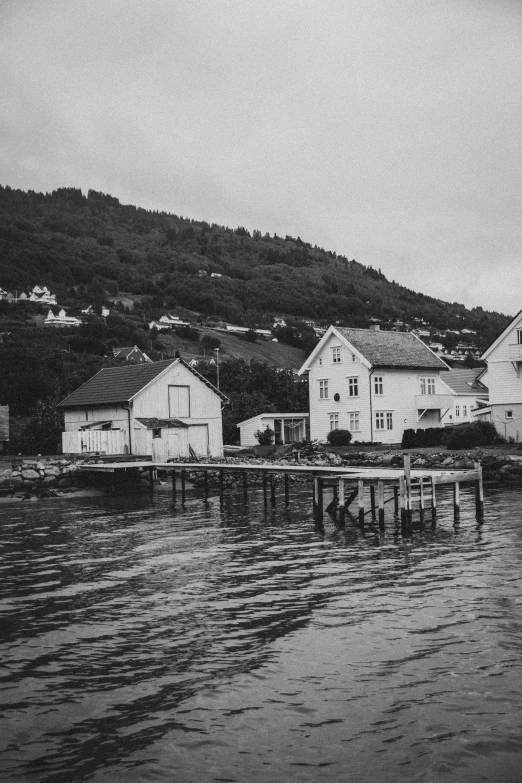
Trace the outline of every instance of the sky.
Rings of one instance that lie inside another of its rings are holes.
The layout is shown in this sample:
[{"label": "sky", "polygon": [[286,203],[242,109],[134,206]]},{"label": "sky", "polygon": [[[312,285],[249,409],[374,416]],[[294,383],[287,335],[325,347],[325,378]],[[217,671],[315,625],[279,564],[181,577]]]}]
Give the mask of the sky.
[{"label": "sky", "polygon": [[522,308],[521,134],[522,100],[522,0],[87,0],[0,0],[0,185],[46,192],[65,186],[101,190],[127,203],[228,226],[294,236],[382,270],[389,279],[441,299],[513,314]]}]

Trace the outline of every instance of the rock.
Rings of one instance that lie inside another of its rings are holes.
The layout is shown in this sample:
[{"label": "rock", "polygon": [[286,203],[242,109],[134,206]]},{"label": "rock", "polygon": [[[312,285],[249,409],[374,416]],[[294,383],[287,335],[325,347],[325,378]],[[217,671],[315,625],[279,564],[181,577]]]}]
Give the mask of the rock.
[{"label": "rock", "polygon": [[48,486],[52,486],[56,484],[57,482],[56,476],[52,475],[48,475],[43,478],[42,483],[44,485],[48,487]]},{"label": "rock", "polygon": [[62,474],[60,468],[51,465],[46,467],[44,473],[46,477],[56,477]]},{"label": "rock", "polygon": [[446,457],[442,462],[442,466],[444,467],[448,467],[452,465],[453,465],[454,461],[453,458],[449,457]]},{"label": "rock", "polygon": [[57,479],[57,485],[61,488],[63,488],[70,487],[73,483],[72,479],[68,476],[61,476],[61,477]]},{"label": "rock", "polygon": [[420,458],[411,464],[416,467],[424,467],[428,465],[428,461],[426,459]]},{"label": "rock", "polygon": [[36,481],[40,480],[40,473],[36,470],[30,468],[22,469],[21,475],[24,480],[29,481]]}]

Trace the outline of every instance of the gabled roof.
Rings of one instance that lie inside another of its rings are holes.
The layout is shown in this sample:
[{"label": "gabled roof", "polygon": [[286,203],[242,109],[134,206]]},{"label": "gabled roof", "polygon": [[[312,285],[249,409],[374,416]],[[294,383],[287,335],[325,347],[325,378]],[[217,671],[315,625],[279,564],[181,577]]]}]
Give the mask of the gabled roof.
[{"label": "gabled roof", "polygon": [[486,397],[488,394],[488,388],[477,380],[478,375],[482,374],[483,368],[452,368],[444,377],[444,383],[456,394],[478,395]]},{"label": "gabled roof", "polygon": [[521,309],[511,321],[506,328],[486,350],[482,355],[481,359],[485,360],[503,339],[511,330],[518,321],[519,321],[522,314],[522,310]]},{"label": "gabled roof", "polygon": [[442,370],[447,371],[449,367],[416,336],[410,332],[400,332],[362,329],[330,326],[327,332],[301,369],[300,374],[308,370],[312,362],[332,334],[341,339],[348,347],[352,347],[368,366],[373,368]]},{"label": "gabled roof", "polygon": [[216,393],[225,401],[229,400],[205,378],[180,358],[174,360],[170,359],[158,362],[139,364],[132,364],[121,367],[103,369],[57,405],[61,408],[79,408],[100,405],[123,404],[130,402],[138,393],[170,367],[179,362]]}]

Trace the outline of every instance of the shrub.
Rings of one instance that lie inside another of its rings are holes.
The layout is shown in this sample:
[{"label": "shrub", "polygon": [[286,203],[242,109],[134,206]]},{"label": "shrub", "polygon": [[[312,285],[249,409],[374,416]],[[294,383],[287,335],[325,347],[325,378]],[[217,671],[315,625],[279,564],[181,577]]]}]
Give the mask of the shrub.
[{"label": "shrub", "polygon": [[492,422],[484,421],[479,421],[452,428],[446,445],[450,449],[472,448],[476,446],[485,446],[505,442],[504,438],[500,436]]},{"label": "shrub", "polygon": [[218,338],[208,334],[204,334],[201,339],[201,344],[204,349],[209,350],[213,350],[221,347],[221,342]]},{"label": "shrub", "polygon": [[255,434],[260,445],[272,445],[274,438],[274,431],[268,426],[262,431],[258,430]]},{"label": "shrub", "polygon": [[327,436],[327,442],[332,446],[344,446],[349,445],[352,439],[352,434],[350,431],[342,429],[334,429],[329,432]]},{"label": "shrub", "polygon": [[402,448],[413,448],[417,445],[416,432],[414,429],[410,428],[404,430],[401,445]]}]

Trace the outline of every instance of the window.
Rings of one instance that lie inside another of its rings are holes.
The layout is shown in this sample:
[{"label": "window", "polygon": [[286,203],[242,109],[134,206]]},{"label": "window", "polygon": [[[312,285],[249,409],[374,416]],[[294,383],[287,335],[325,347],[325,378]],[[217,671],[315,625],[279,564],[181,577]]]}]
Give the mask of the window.
[{"label": "window", "polygon": [[332,348],[333,359],[333,363],[341,363],[341,348],[340,346],[336,346]]},{"label": "window", "polygon": [[352,355],[352,362],[355,362],[356,361],[356,357],[353,353]]},{"label": "window", "polygon": [[358,377],[349,377],[348,380],[348,389],[350,397],[355,397],[359,396],[358,387]]},{"label": "window", "polygon": [[360,425],[359,412],[350,412],[349,415],[349,431],[356,432],[360,431]]},{"label": "window", "polygon": [[455,416],[456,418],[460,417],[460,407],[461,406],[457,405],[455,407]]},{"label": "window", "polygon": [[375,376],[374,379],[374,389],[375,395],[383,395],[383,377],[381,376]]},{"label": "window", "polygon": [[393,429],[393,416],[392,412],[375,412],[375,426],[376,430],[389,430]]},{"label": "window", "polygon": [[511,410],[507,411],[506,410],[505,415],[506,419],[513,419],[513,411]]},{"label": "window", "polygon": [[322,365],[322,357],[320,357],[319,360],[319,365]]},{"label": "window", "polygon": [[423,395],[427,394],[430,395],[435,394],[435,378],[421,378],[420,381],[421,394]]},{"label": "window", "polygon": [[324,380],[319,380],[319,398],[322,399],[328,399],[328,380],[326,379]]},{"label": "window", "polygon": [[466,417],[467,415],[467,405],[463,405],[463,416]]},{"label": "window", "polygon": [[339,414],[337,413],[332,413],[329,415],[330,421],[330,431],[339,429]]},{"label": "window", "polygon": [[162,433],[161,428],[156,428],[154,429],[153,430],[153,439],[161,439],[162,435]]},{"label": "window", "polygon": [[517,332],[517,340],[518,344],[522,344],[522,329],[518,329]]}]

